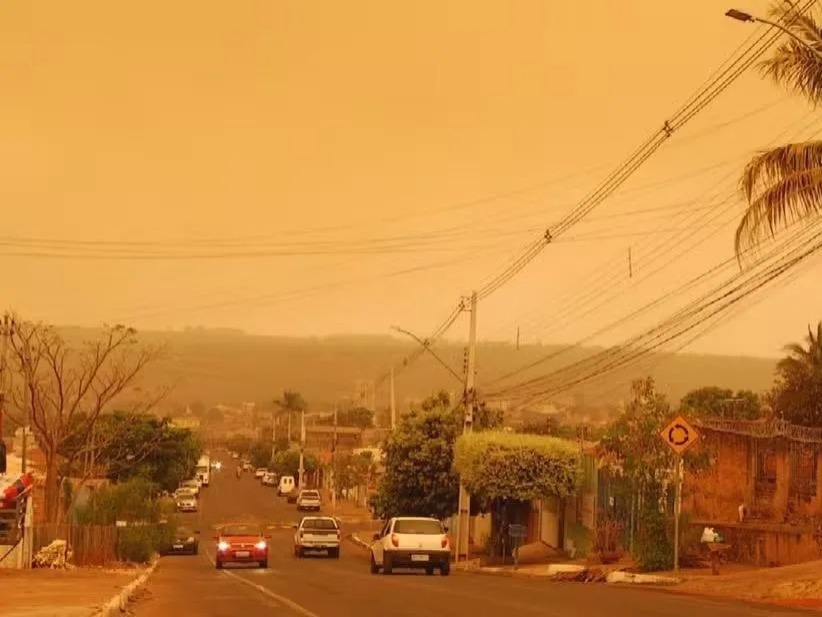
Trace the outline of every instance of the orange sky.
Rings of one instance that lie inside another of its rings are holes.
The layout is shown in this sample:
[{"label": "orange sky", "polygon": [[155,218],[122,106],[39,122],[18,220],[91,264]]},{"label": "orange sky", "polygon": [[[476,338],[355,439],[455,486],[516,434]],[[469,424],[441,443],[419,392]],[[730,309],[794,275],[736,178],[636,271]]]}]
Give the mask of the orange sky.
[{"label": "orange sky", "polygon": [[[284,0],[133,2],[44,0],[0,5],[0,195],[5,206],[0,244],[7,305],[30,317],[77,325],[123,320],[145,329],[194,325],[239,327],[253,332],[302,335],[342,332],[387,333],[391,323],[425,334],[444,318],[458,297],[501,269],[507,259],[565,213],[688,97],[754,29],[724,18],[725,4],[707,0],[668,4],[653,0],[592,0],[584,4],[517,0],[502,2],[419,0],[413,2]],[[741,165],[753,150],[781,141],[811,137],[821,128],[806,105],[750,71],[664,148],[624,188],[479,308],[480,338],[512,339],[519,325],[524,340],[575,342],[731,255],[734,223],[742,206],[730,202]],[[772,355],[822,315],[814,277],[806,275],[768,294],[766,300],[690,347],[695,350]],[[612,344],[644,329],[688,300],[684,296],[646,317],[593,340]],[[103,260],[98,251],[125,249],[138,258]],[[764,13],[765,1],[747,0],[742,9]],[[626,280],[628,247],[634,259],[635,279]],[[256,250],[256,256],[235,257],[238,250]],[[640,280],[659,266],[658,277]]]}]

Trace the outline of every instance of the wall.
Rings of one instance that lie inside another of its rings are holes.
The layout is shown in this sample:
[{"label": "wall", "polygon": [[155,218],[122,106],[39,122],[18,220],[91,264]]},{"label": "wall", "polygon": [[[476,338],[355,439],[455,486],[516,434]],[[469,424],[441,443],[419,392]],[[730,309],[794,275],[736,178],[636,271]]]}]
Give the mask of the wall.
[{"label": "wall", "polygon": [[728,553],[729,560],[765,567],[783,566],[822,559],[822,539],[812,527],[791,527],[779,524],[749,522],[713,525],[715,529],[731,547]]}]

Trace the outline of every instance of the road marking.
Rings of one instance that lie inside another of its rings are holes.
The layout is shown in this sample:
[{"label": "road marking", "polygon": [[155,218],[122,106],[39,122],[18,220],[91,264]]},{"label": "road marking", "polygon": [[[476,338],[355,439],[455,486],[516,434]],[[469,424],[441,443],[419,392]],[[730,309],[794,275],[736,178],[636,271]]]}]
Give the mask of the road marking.
[{"label": "road marking", "polygon": [[[219,571],[255,589],[259,592],[268,597],[285,605],[305,617],[319,617],[319,616],[293,601],[266,588],[233,572],[224,569]],[[208,560],[216,567],[216,562],[209,551],[205,551]]]}]

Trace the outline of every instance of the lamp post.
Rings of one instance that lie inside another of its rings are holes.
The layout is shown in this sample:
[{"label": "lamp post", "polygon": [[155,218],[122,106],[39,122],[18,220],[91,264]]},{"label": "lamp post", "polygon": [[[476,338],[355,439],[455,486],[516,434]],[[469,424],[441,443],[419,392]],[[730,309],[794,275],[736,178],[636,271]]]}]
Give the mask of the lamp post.
[{"label": "lamp post", "polygon": [[822,53],[782,24],[735,9],[729,9],[724,15],[730,18],[741,22],[760,23],[776,28],[793,39],[797,43],[812,53],[822,62]]}]

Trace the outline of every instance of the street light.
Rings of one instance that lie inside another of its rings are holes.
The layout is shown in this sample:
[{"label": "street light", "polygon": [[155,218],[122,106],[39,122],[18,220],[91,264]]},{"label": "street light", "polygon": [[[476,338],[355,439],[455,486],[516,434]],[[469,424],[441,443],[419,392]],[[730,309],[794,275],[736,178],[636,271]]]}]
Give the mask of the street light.
[{"label": "street light", "polygon": [[822,62],[822,53],[783,25],[773,21],[755,16],[751,14],[735,9],[729,9],[724,15],[738,21],[745,22],[762,23],[778,29],[789,36],[800,45],[811,52]]},{"label": "street light", "polygon": [[463,382],[463,377],[457,373],[431,349],[431,341],[419,337],[411,332],[396,326],[391,326],[392,329],[400,333],[407,335],[413,339],[423,347],[423,350],[428,352],[448,371],[460,382]]}]

